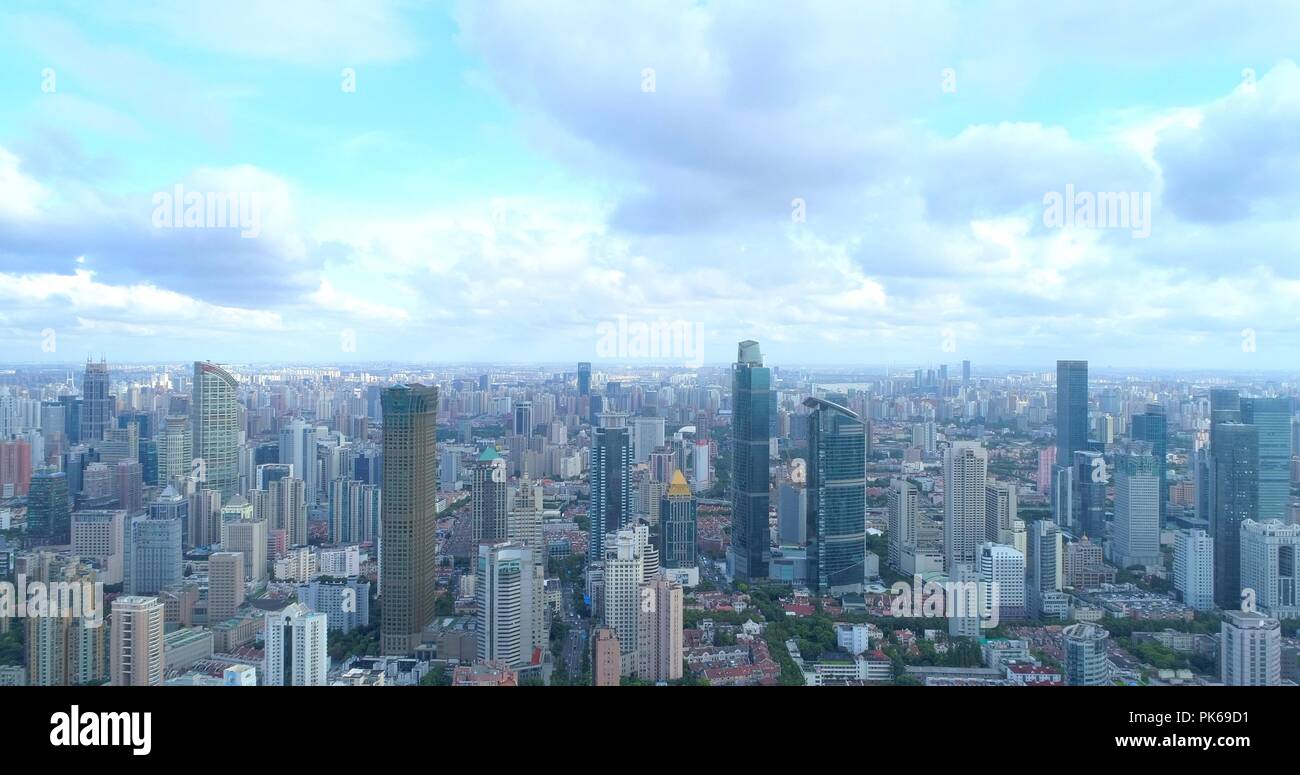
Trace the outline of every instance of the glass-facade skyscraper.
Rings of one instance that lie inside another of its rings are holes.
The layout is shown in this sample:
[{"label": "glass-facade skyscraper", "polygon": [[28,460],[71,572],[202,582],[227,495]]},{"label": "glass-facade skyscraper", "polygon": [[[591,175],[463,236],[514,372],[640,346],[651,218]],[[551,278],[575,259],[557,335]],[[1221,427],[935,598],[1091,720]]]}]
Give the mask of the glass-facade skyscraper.
[{"label": "glass-facade skyscraper", "polygon": [[604,558],[604,543],[607,533],[616,531],[629,523],[632,515],[631,484],[632,447],[628,429],[623,418],[607,415],[601,421],[617,425],[597,428],[591,450],[590,479],[590,531],[588,556],[590,562]]},{"label": "glass-facade skyscraper", "polygon": [[1258,471],[1258,521],[1276,520],[1287,521],[1290,490],[1290,446],[1291,400],[1286,398],[1241,397],[1240,402],[1241,422],[1258,427],[1259,456]]},{"label": "glass-facade skyscraper", "polygon": [[1247,519],[1255,519],[1258,512],[1258,491],[1259,430],[1257,426],[1233,422],[1221,422],[1214,425],[1212,449],[1210,532],[1214,541],[1215,595],[1217,603],[1224,608],[1237,608],[1240,603],[1240,539],[1241,523]]},{"label": "glass-facade skyscraper", "polygon": [[1056,399],[1057,460],[1059,465],[1069,465],[1074,459],[1074,453],[1088,448],[1087,417],[1088,401],[1088,361],[1057,360]]},{"label": "glass-facade skyscraper", "polygon": [[110,381],[107,363],[102,361],[97,363],[87,361],[83,378],[79,439],[83,442],[91,442],[103,440],[109,427],[109,419],[111,404],[109,395]]},{"label": "glass-facade skyscraper", "polygon": [[27,533],[33,537],[40,537],[43,542],[54,545],[71,544],[71,510],[69,500],[68,476],[52,467],[36,471],[32,476],[27,498]]},{"label": "glass-facade skyscraper", "polygon": [[769,446],[771,417],[771,370],[764,366],[758,341],[747,340],[739,343],[737,361],[733,367],[732,414],[733,451],[732,462],[732,538],[731,551],[734,575],[737,580],[747,582],[767,579],[770,556],[769,501]]},{"label": "glass-facade skyscraper", "polygon": [[1143,441],[1151,444],[1160,489],[1159,510],[1160,524],[1162,529],[1166,522],[1167,510],[1167,501],[1169,496],[1167,474],[1167,419],[1162,406],[1152,404],[1147,406],[1146,411],[1140,414],[1134,414],[1131,419],[1131,438],[1136,441]]},{"label": "glass-facade skyscraper", "polygon": [[203,461],[200,470],[205,478],[204,486],[219,491],[223,501],[233,497],[238,491],[239,478],[238,467],[239,427],[237,394],[238,382],[229,372],[210,362],[196,362],[194,366],[193,397],[191,404],[191,430],[194,457]]},{"label": "glass-facade skyscraper", "polygon": [[668,569],[687,569],[696,567],[696,543],[697,513],[696,500],[682,472],[675,469],[666,494],[661,500],[660,513],[661,532],[660,543],[661,566]]},{"label": "glass-facade skyscraper", "polygon": [[809,459],[807,463],[807,541],[808,583],[816,595],[835,595],[862,592],[865,576],[866,530],[865,513],[865,423],[858,415],[839,405],[817,398],[807,398],[803,405],[809,408]]}]

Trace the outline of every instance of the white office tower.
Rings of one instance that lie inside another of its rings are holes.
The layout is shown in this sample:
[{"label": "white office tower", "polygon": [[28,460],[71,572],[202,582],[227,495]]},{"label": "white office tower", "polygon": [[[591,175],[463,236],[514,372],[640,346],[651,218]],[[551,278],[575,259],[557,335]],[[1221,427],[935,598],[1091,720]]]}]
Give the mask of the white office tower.
[{"label": "white office tower", "polygon": [[638,642],[635,674],[641,679],[654,682],[675,680],[682,678],[683,644],[683,587],[659,575],[639,588],[640,608],[638,622]]},{"label": "white office tower", "polygon": [[931,421],[912,424],[912,446],[927,454],[933,454],[936,450],[936,424]]},{"label": "white office tower", "polygon": [[190,476],[194,456],[189,417],[182,415],[170,415],[165,418],[157,439],[158,469],[158,481],[161,486],[176,485],[178,481]]},{"label": "white office tower", "polygon": [[1278,620],[1257,611],[1244,611],[1228,610],[1223,613],[1220,644],[1221,678],[1223,684],[1233,686],[1275,686],[1281,684],[1281,628]]},{"label": "white office tower", "polygon": [[693,447],[693,479],[694,489],[698,492],[706,488],[711,482],[710,459],[710,447],[707,439],[697,439]]},{"label": "white office tower", "polygon": [[1248,519],[1241,522],[1240,551],[1241,587],[1245,590],[1254,590],[1257,608],[1278,619],[1300,617],[1300,587],[1297,583],[1297,559],[1300,552],[1300,525],[1287,525],[1278,520],[1257,521]]},{"label": "white office tower", "polygon": [[264,686],[325,686],[330,663],[327,647],[328,627],[326,614],[312,611],[300,603],[294,603],[281,610],[268,613],[265,619],[264,646],[265,650],[262,675]]},{"label": "white office tower", "polygon": [[1213,539],[1206,531],[1197,529],[1184,529],[1175,533],[1173,567],[1173,586],[1185,604],[1199,611],[1208,611],[1214,607],[1213,592]]},{"label": "white office tower", "polygon": [[1014,524],[1017,519],[1017,496],[1014,484],[990,480],[986,486],[985,494],[986,504],[986,526],[985,539],[990,542],[1012,545],[1014,540]]},{"label": "white office tower", "polygon": [[[635,668],[638,639],[637,621],[640,608],[639,586],[649,580],[647,572],[647,557],[650,553],[649,533],[646,525],[621,529],[607,537],[605,544],[605,557],[603,565],[603,624],[614,630],[619,643],[624,675],[630,675]],[[657,567],[657,552],[653,558],[653,564]]]},{"label": "white office tower", "polygon": [[548,638],[545,626],[544,568],[535,558],[539,553],[532,548],[511,541],[493,544],[479,544],[476,562],[475,589],[477,605],[477,656],[479,660],[498,660],[516,668],[539,663]]},{"label": "white office tower", "polygon": [[650,453],[664,445],[665,437],[665,421],[663,417],[654,417],[636,416],[632,421],[634,456],[634,463],[646,463],[649,459]]},{"label": "white office tower", "polygon": [[944,467],[945,500],[944,541],[945,570],[951,576],[955,567],[961,565],[973,566],[977,561],[977,548],[984,540],[986,528],[987,451],[980,443],[969,441],[957,441],[950,446],[946,453]]},{"label": "white office tower", "polygon": [[1062,535],[1057,525],[1050,520],[1038,520],[1030,524],[1027,539],[1028,549],[1026,568],[1026,601],[1032,616],[1040,618],[1054,617],[1065,618],[1069,611],[1069,598],[1062,592],[1064,556]]},{"label": "white office tower", "polygon": [[994,612],[997,620],[1019,619],[1025,617],[1026,605],[1025,587],[1026,567],[1024,555],[1011,546],[986,541],[980,548],[979,572],[985,612]]},{"label": "white office tower", "polygon": [[906,480],[900,479],[892,479],[888,490],[887,499],[888,565],[895,570],[902,570],[902,558],[904,550],[917,545],[919,512],[919,492],[916,486]]},{"label": "white office tower", "polygon": [[164,606],[157,597],[123,596],[114,600],[111,610],[111,684],[117,686],[158,686],[162,684],[164,671]]},{"label": "white office tower", "polygon": [[1115,489],[1114,518],[1111,529],[1110,541],[1107,546],[1110,561],[1121,569],[1135,566],[1160,567],[1163,562],[1159,547],[1160,527],[1160,472],[1152,452],[1152,446],[1146,442],[1130,442],[1119,449],[1115,462]]},{"label": "white office tower", "polygon": [[544,509],[544,491],[541,483],[532,481],[526,473],[517,488],[512,488],[510,495],[508,519],[508,537],[510,541],[523,544],[537,550],[539,561],[543,560],[545,550],[542,537],[542,517]]}]

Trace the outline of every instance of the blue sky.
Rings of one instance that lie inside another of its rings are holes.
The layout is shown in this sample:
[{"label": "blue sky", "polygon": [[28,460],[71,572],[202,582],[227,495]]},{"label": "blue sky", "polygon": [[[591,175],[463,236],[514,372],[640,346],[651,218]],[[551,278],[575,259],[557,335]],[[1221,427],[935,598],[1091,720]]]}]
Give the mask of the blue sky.
[{"label": "blue sky", "polygon": [[[623,315],[634,323],[683,322],[701,335],[705,361],[728,361],[738,339],[757,338],[773,363],[1046,364],[1058,357],[1085,357],[1101,365],[1289,369],[1300,351],[1300,68],[1300,7],[1293,3],[1058,3],[851,3],[621,2],[226,2],[54,3],[16,1],[0,13],[0,362],[64,362],[102,351],[112,360],[600,360],[598,329]],[[260,226],[254,238],[229,228],[159,228],[153,198],[180,185],[188,192],[256,195]],[[1044,196],[1070,188],[1090,195],[1147,194],[1149,237],[1119,223],[1054,229],[1043,222]]]}]

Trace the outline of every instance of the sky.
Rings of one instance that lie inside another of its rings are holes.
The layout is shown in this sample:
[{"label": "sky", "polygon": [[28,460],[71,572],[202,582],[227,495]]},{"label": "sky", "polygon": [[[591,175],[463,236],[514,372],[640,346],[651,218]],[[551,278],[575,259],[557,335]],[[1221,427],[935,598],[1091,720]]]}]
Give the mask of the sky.
[{"label": "sky", "polygon": [[[465,2],[248,0],[62,2],[14,0],[0,8],[0,358],[0,363],[71,363],[91,353],[118,362],[598,361],[730,362],[740,339],[758,339],[770,363],[934,365],[961,361],[1047,367],[1057,358],[1085,358],[1099,366],[1289,370],[1300,360],[1300,4],[1209,2],[715,2],[666,0]],[[242,203],[244,221],[221,221],[221,202]],[[651,327],[670,333],[651,345],[640,334]]]}]

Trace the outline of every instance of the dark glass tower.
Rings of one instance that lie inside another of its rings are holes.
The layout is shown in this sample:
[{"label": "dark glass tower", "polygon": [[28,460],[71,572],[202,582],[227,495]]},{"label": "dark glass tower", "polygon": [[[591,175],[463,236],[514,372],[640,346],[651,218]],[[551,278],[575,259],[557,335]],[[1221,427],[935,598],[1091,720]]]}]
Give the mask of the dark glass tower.
[{"label": "dark glass tower", "polygon": [[737,361],[733,367],[733,387],[732,524],[731,549],[735,579],[747,582],[767,579],[770,556],[769,501],[769,438],[771,403],[771,371],[762,365],[762,357],[758,342],[747,340],[739,344]]},{"label": "dark glass tower", "polygon": [[87,362],[83,376],[82,399],[82,408],[80,418],[80,442],[90,442],[103,440],[109,427],[110,404],[109,389],[109,373],[107,364],[102,361],[98,363]]},{"label": "dark glass tower", "polygon": [[603,418],[603,422],[618,422],[620,427],[600,427],[596,429],[591,451],[590,480],[589,548],[587,556],[589,562],[603,560],[605,534],[626,526],[632,518],[631,487],[632,446],[627,428],[623,424],[624,418],[614,415]]},{"label": "dark glass tower", "polygon": [[1107,488],[1109,477],[1102,454],[1094,451],[1076,451],[1074,458],[1072,488],[1073,499],[1070,528],[1077,535],[1089,536],[1095,543],[1102,543],[1105,536],[1104,514]]},{"label": "dark glass tower", "polygon": [[1165,526],[1167,510],[1168,490],[1166,454],[1167,456],[1167,422],[1163,407],[1151,403],[1143,414],[1134,414],[1131,419],[1131,436],[1133,440],[1149,442],[1152,446],[1152,454],[1155,462],[1160,490],[1159,503],[1159,514],[1161,527]]},{"label": "dark glass tower", "polygon": [[696,546],[697,512],[696,501],[682,472],[675,470],[665,496],[661,499],[660,518],[662,531],[660,550],[662,567],[669,569],[685,569],[696,567]]},{"label": "dark glass tower", "polygon": [[64,545],[71,543],[71,515],[67,475],[63,472],[51,468],[37,471],[32,477],[28,494],[28,532],[43,544]]},{"label": "dark glass tower", "polygon": [[812,410],[809,416],[809,459],[807,463],[807,551],[809,584],[815,594],[832,595],[862,592],[865,576],[866,533],[865,510],[865,424],[859,416],[844,407],[816,398],[807,398],[803,404]]},{"label": "dark glass tower", "polygon": [[578,393],[581,397],[590,395],[591,372],[591,364],[588,362],[578,362],[577,379]]},{"label": "dark glass tower", "polygon": [[1214,542],[1215,595],[1217,604],[1225,608],[1237,608],[1240,603],[1240,526],[1245,519],[1257,519],[1259,484],[1259,430],[1256,426],[1233,422],[1215,423],[1212,452],[1210,532]]},{"label": "dark glass tower", "polygon": [[1056,406],[1057,452],[1057,465],[1070,465],[1075,452],[1088,449],[1087,427],[1088,387],[1088,370],[1087,361],[1057,360]]},{"label": "dark glass tower", "polygon": [[1276,520],[1287,521],[1290,486],[1289,482],[1291,405],[1290,398],[1272,398],[1244,397],[1240,399],[1241,422],[1258,427],[1259,445],[1258,490],[1258,520]]}]

